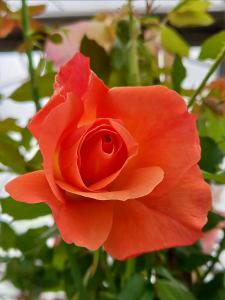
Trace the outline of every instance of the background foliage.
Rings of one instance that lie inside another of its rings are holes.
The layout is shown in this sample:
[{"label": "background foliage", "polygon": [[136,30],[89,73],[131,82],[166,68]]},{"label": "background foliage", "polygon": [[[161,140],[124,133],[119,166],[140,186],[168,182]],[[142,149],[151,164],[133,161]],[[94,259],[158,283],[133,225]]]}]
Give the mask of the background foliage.
[{"label": "background foliage", "polygon": [[[0,263],[5,269],[2,280],[8,280],[20,291],[18,300],[42,299],[41,294],[46,291],[64,291],[67,299],[114,300],[220,300],[225,299],[225,273],[221,261],[225,242],[223,225],[224,217],[220,213],[213,211],[209,213],[208,222],[204,229],[205,233],[203,239],[214,232],[215,236],[212,242],[212,251],[204,253],[201,240],[191,247],[183,247],[147,254],[125,262],[115,261],[102,250],[92,253],[84,249],[67,245],[61,240],[55,226],[43,226],[41,221],[39,226],[19,233],[16,223],[22,220],[31,220],[49,215],[50,211],[45,204],[37,204],[29,205],[16,202],[9,198],[1,198],[1,212],[11,217],[0,219]],[[210,58],[212,65],[204,80],[197,90],[185,89],[182,84],[187,74],[182,58],[189,56],[189,45],[179,33],[179,28],[208,26],[215,21],[208,12],[210,1],[200,0],[182,0],[162,20],[155,16],[150,1],[146,1],[146,13],[140,16],[132,10],[131,1],[117,13],[97,15],[95,19],[102,22],[109,21],[106,29],[111,33],[110,46],[107,50],[97,41],[84,36],[80,45],[80,51],[91,58],[91,67],[109,86],[146,85],[160,84],[170,87],[183,95],[189,104],[189,109],[199,117],[197,123],[202,149],[202,158],[199,164],[206,180],[212,184],[225,184],[225,173],[222,166],[225,154],[225,79],[217,79],[210,83],[210,77],[224,57],[225,49],[225,30],[213,35],[202,44],[198,60],[203,61]],[[44,5],[28,7],[23,0],[21,10],[11,12],[6,3],[0,0],[0,37],[4,38],[17,26],[23,31],[24,41],[17,50],[27,54],[30,78],[8,97],[17,102],[26,101],[33,102],[37,110],[41,107],[43,99],[52,95],[55,73],[52,63],[45,58],[43,44],[46,39],[50,39],[54,44],[62,43],[62,32],[39,23],[34,17],[44,11]],[[36,143],[26,128],[18,125],[17,120],[9,118],[0,121],[0,172],[8,172],[12,174],[20,174],[41,168],[41,157],[39,151],[33,151]],[[43,54],[36,69],[33,63],[33,52],[39,49]],[[28,159],[30,152],[35,152],[32,158]],[[213,244],[217,237],[220,243]],[[163,58],[163,64],[159,62],[159,57]],[[220,227],[221,235],[217,234]]]}]

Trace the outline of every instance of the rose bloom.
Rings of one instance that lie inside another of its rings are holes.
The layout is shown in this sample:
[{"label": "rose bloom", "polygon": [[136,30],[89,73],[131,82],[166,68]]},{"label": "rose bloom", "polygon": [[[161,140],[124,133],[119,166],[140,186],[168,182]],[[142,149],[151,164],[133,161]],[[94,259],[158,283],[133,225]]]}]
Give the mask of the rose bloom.
[{"label": "rose bloom", "polygon": [[202,236],[201,229],[207,221],[207,213],[211,205],[210,189],[203,179],[197,163],[200,158],[200,146],[195,124],[195,117],[188,113],[183,99],[175,92],[163,86],[107,88],[104,84],[89,68],[89,59],[78,53],[65,65],[60,70],[56,78],[54,94],[48,103],[34,116],[29,125],[29,129],[38,140],[43,158],[43,169],[17,177],[6,185],[6,189],[15,200],[30,203],[46,202],[51,209],[57,226],[64,241],[95,250],[101,246],[113,257],[121,260],[144,253],[172,247],[192,244]]}]

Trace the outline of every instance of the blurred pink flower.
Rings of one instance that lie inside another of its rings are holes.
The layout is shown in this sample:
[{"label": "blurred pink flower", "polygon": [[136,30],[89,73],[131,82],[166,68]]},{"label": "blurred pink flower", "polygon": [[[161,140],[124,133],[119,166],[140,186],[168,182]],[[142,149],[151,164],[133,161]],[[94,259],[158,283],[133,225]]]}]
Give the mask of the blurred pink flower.
[{"label": "blurred pink flower", "polygon": [[110,20],[106,20],[102,21],[93,20],[87,21],[81,21],[67,25],[59,29],[63,39],[62,43],[58,44],[53,43],[48,39],[45,46],[45,51],[48,59],[53,61],[54,67],[58,71],[59,67],[67,62],[73,57],[75,53],[79,51],[82,39],[86,35],[90,39],[94,40],[108,52],[111,47],[114,36],[113,31]]},{"label": "blurred pink flower", "polygon": [[[215,247],[218,243],[220,239],[220,236],[222,231],[225,227],[225,222],[220,222],[217,226],[217,227],[204,233],[201,242],[202,249],[205,254],[211,254]],[[212,191],[213,203],[214,211],[222,216],[225,216],[225,190],[225,186],[223,185],[218,185],[220,186],[213,185],[212,187]],[[223,211],[222,209],[217,206],[224,207]]]}]

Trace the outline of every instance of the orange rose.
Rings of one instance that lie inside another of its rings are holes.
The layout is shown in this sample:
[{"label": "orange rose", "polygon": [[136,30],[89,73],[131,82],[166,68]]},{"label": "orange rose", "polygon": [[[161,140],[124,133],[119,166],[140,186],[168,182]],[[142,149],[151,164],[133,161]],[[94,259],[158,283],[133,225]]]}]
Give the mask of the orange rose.
[{"label": "orange rose", "polygon": [[32,172],[16,178],[7,184],[6,189],[15,200],[29,203],[46,202],[52,210],[54,218],[63,239],[68,243],[72,243],[93,250],[103,246],[108,253],[118,259],[123,259],[143,253],[176,246],[193,244],[202,235],[201,230],[207,219],[207,213],[211,205],[211,199],[209,187],[203,180],[197,163],[200,158],[200,148],[194,117],[188,113],[183,99],[175,92],[163,86],[107,88],[103,83],[89,68],[89,60],[79,53],[61,69],[56,77],[55,92],[48,104],[35,115],[29,125],[29,129],[38,140],[43,158],[43,170]]}]

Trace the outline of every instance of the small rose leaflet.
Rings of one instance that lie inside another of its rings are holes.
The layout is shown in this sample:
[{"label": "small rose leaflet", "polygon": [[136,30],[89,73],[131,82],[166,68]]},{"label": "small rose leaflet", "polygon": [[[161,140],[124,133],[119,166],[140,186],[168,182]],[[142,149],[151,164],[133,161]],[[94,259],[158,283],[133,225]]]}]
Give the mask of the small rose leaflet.
[{"label": "small rose leaflet", "polygon": [[207,220],[207,213],[211,206],[211,196],[209,186],[204,182],[197,163],[200,158],[200,147],[194,117],[189,113],[183,100],[177,93],[165,87],[161,86],[107,88],[101,80],[90,70],[89,59],[78,52],[66,65],[62,66],[56,78],[54,94],[48,103],[34,116],[29,125],[29,129],[38,141],[43,159],[43,169],[17,177],[6,185],[6,189],[15,200],[30,203],[46,202],[51,209],[62,238],[67,242],[93,250],[103,246],[106,251],[115,258],[122,260],[144,253],[172,247],[192,244],[202,236],[201,230]]}]

